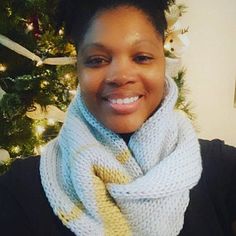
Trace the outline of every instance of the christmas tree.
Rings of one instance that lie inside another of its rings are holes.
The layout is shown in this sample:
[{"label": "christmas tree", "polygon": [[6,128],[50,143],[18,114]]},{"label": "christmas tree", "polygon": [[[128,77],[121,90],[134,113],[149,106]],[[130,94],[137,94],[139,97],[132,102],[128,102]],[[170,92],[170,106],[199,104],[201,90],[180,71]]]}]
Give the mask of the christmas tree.
[{"label": "christmas tree", "polygon": [[[53,138],[57,136],[64,118],[64,114],[75,92],[78,82],[75,63],[73,63],[76,56],[75,47],[64,37],[64,30],[56,25],[55,13],[56,0],[47,1],[43,0],[2,0],[0,10],[0,125],[0,173],[6,170],[10,165],[14,158],[39,154],[43,145]],[[180,57],[185,41],[184,36],[187,31],[179,28],[175,28],[175,24],[186,8],[181,5],[172,5],[167,13],[168,27],[166,34],[165,53],[172,61]],[[187,114],[192,117],[188,104],[185,99],[184,80],[184,69],[172,75],[179,87],[180,93],[178,101],[176,106]],[[1,163],[1,155],[9,158],[5,158]]]}]

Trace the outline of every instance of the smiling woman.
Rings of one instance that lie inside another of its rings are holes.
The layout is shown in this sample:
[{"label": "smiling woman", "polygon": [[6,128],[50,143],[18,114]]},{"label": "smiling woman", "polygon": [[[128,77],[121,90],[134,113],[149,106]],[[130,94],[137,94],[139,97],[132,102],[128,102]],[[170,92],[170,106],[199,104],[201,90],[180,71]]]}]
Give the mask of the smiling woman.
[{"label": "smiling woman", "polygon": [[80,1],[67,0],[61,1],[60,7],[68,36],[72,37],[78,51],[78,71],[80,82],[77,93],[68,110],[66,119],[58,137],[46,146],[40,158],[29,158],[24,161],[16,161],[10,171],[0,178],[0,231],[5,235],[99,235],[118,236],[122,235],[177,236],[216,236],[235,235],[236,213],[236,149],[228,146],[220,141],[199,141],[189,120],[174,109],[178,94],[177,86],[172,79],[165,75],[165,61],[163,49],[164,33],[166,22],[164,13],[171,1],[122,0]]},{"label": "smiling woman", "polygon": [[136,131],[154,111],[160,103],[163,98],[164,91],[165,61],[163,47],[163,39],[156,31],[154,27],[145,15],[141,11],[134,7],[129,7],[118,7],[112,10],[105,11],[97,16],[84,36],[84,40],[79,47],[79,64],[78,69],[80,76],[80,85],[81,93],[86,104],[91,113],[102,123],[111,130],[117,133],[128,133]]}]

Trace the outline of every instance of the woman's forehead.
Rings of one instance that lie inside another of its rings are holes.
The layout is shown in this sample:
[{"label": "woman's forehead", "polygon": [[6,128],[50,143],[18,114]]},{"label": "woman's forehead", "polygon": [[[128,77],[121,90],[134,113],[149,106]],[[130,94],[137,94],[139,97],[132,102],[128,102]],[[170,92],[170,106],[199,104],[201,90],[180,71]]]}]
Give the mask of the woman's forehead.
[{"label": "woman's forehead", "polygon": [[155,28],[147,18],[146,15],[135,8],[123,8],[119,8],[105,11],[94,18],[85,34],[84,38],[83,47],[100,47],[105,44],[106,45],[118,43],[122,43],[132,45],[136,45],[142,43],[146,43],[155,44],[159,41],[162,41],[161,37],[158,33]]}]

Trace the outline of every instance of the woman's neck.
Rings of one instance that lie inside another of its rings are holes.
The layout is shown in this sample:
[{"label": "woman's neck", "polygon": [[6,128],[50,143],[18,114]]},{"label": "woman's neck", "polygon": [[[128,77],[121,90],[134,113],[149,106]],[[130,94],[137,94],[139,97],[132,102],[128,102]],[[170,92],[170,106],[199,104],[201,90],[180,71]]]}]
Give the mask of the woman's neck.
[{"label": "woman's neck", "polygon": [[118,134],[125,142],[128,146],[128,144],[131,136],[132,136],[133,132],[131,133],[126,133]]}]

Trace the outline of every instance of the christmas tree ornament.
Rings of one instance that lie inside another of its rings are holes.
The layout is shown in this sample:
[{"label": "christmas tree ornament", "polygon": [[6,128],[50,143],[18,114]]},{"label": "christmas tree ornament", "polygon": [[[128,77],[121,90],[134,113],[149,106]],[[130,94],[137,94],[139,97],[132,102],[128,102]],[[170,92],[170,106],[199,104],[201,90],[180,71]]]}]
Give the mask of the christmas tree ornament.
[{"label": "christmas tree ornament", "polygon": [[10,160],[10,155],[8,151],[4,149],[0,149],[0,164],[2,164]]},{"label": "christmas tree ornament", "polygon": [[175,57],[180,58],[186,50],[189,45],[189,40],[188,38],[182,30],[177,30],[168,34],[168,35],[165,41],[164,48],[165,50]]},{"label": "christmas tree ornament", "polygon": [[43,108],[38,104],[34,104],[32,111],[30,111],[26,112],[26,116],[30,118],[35,120],[48,119],[52,119],[55,121],[57,121],[63,123],[65,118],[65,112],[64,112],[55,106],[53,105],[49,105],[44,108]]},{"label": "christmas tree ornament", "polygon": [[174,4],[172,6],[171,4],[165,14],[167,20],[168,28],[165,35],[165,40],[164,49],[167,56],[167,57],[174,58],[179,58],[182,56],[186,49],[189,45],[189,40],[185,33],[187,33],[189,29],[184,29],[181,24],[179,20],[179,19],[186,10],[186,6],[179,4],[180,5]]}]

